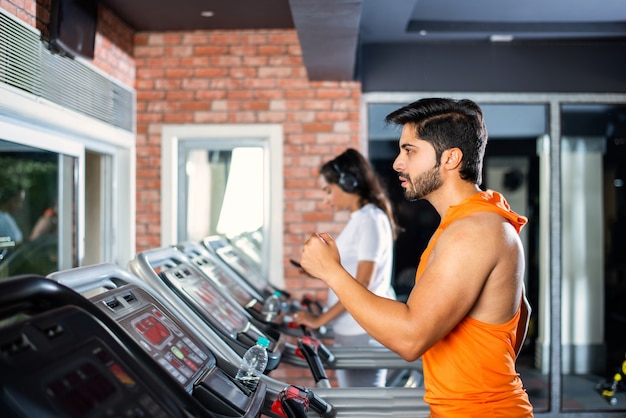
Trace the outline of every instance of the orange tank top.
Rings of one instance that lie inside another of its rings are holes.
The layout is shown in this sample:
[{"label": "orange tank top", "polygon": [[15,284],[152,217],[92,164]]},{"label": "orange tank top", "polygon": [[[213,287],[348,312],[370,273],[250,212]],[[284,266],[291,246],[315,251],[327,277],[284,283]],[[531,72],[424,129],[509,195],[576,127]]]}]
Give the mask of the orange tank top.
[{"label": "orange tank top", "polygon": [[[533,417],[533,410],[515,367],[516,356],[514,350],[517,326],[520,316],[519,308],[513,318],[505,323],[496,325],[484,323],[467,316],[447,335],[427,351],[422,358],[426,393],[424,399],[430,404],[432,418],[469,417]],[[454,221],[476,212],[493,212],[501,214],[519,231],[528,220],[512,211],[503,196],[496,192],[488,190],[472,196],[456,206],[450,207],[421,257],[416,276],[417,281],[425,269],[431,252],[441,232]]]}]

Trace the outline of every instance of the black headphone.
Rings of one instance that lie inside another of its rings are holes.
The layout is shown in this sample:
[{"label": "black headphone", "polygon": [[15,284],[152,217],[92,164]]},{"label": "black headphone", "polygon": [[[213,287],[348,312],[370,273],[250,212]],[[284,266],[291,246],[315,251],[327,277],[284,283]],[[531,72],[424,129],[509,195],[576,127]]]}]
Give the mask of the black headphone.
[{"label": "black headphone", "polygon": [[339,175],[339,179],[337,183],[342,190],[347,193],[354,193],[357,189],[359,187],[359,183],[355,175],[342,171],[337,164],[338,163],[333,163],[333,167]]}]

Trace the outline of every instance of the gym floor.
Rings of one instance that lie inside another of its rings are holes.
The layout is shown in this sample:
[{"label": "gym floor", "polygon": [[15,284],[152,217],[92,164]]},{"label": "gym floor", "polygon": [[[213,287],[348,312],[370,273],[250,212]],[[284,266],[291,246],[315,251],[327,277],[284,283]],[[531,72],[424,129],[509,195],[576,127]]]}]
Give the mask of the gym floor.
[{"label": "gym floor", "polygon": [[[617,401],[615,405],[611,405],[608,400],[601,396],[601,390],[597,389],[599,383],[606,383],[610,384],[613,381],[607,381],[607,377],[599,376],[598,375],[563,375],[562,381],[563,393],[563,405],[562,410],[567,412],[578,411],[626,411],[626,392],[623,385],[615,392],[615,397]],[[546,411],[550,394],[548,376],[543,374],[538,370],[534,368],[529,368],[519,367],[519,372],[532,404],[536,412]]]}]

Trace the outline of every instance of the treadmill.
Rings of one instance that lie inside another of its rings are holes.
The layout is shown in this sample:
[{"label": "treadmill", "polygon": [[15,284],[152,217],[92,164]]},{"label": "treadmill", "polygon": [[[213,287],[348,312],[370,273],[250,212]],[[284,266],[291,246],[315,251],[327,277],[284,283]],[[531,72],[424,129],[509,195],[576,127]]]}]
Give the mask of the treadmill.
[{"label": "treadmill", "polygon": [[220,418],[188,393],[176,380],[160,366],[107,315],[78,293],[65,286],[41,276],[21,275],[0,280],[0,409],[3,417],[69,417],[125,417],[188,418],[193,417]]},{"label": "treadmill", "polygon": [[[290,301],[290,295],[286,290],[277,288],[269,283],[267,278],[263,274],[258,257],[251,257],[252,250],[246,248],[253,246],[252,239],[245,234],[229,239],[222,235],[213,235],[206,237],[201,241],[201,245],[208,251],[216,256],[220,261],[234,271],[239,280],[256,290],[264,299],[276,291],[280,292],[286,301]],[[300,301],[291,300],[290,307],[294,310],[310,309],[311,310],[319,310],[324,309],[319,302],[308,297],[305,297]],[[324,334],[324,330],[320,330],[320,333]]]},{"label": "treadmill", "polygon": [[275,369],[279,364],[286,340],[279,332],[248,314],[229,294],[225,293],[212,281],[182,252],[174,247],[162,247],[138,253],[128,264],[128,270],[150,285],[158,293],[173,304],[186,304],[215,332],[241,356],[261,337],[267,338],[270,342],[268,349],[268,361],[267,372]]},{"label": "treadmill", "polygon": [[[384,368],[389,369],[388,386],[421,386],[421,374],[422,370],[421,359],[413,362],[408,362],[390,350],[384,347],[333,347],[328,349],[330,354],[323,356],[325,369],[345,369]],[[224,280],[234,280],[232,272],[241,281],[246,271],[257,271],[260,275],[260,270],[254,267],[247,258],[231,245],[222,236],[216,235],[205,238],[202,245],[196,245],[187,242],[177,246],[199,264],[206,264],[210,257],[199,249],[198,246],[213,250],[213,255],[219,257],[222,262],[218,264],[211,262],[213,271],[228,269],[231,274],[220,273]],[[294,365],[305,367],[307,364],[298,356],[293,354],[294,350],[285,350],[284,355],[284,361]],[[282,324],[279,330],[288,334],[293,334],[288,324]],[[331,333],[323,333],[323,338],[332,338]],[[224,288],[229,289],[237,285],[232,284]],[[261,276],[256,275],[255,281]],[[285,318],[289,319],[288,314]]]},{"label": "treadmill", "polygon": [[178,318],[179,314],[164,305],[153,296],[153,290],[138,278],[117,265],[105,264],[83,267],[52,273],[48,277],[83,294],[98,308],[112,319],[151,356],[154,361],[166,371],[192,396],[213,413],[228,417],[253,417],[257,416],[264,402],[266,387],[261,385],[253,393],[240,385],[233,377],[236,370],[232,370],[232,365],[226,364],[229,374],[218,365],[217,360],[210,347],[196,337],[195,331],[191,329]]},{"label": "treadmill", "polygon": [[[293,300],[286,290],[277,288],[269,283],[263,275],[258,261],[246,254],[246,252],[230,243],[228,239],[221,235],[212,235],[203,239],[200,246],[215,257],[219,264],[227,266],[227,270],[231,272],[229,280],[234,281],[240,286],[251,288],[261,297],[260,301],[264,301],[270,295],[276,292],[280,293],[286,315],[293,312],[306,309],[318,313],[323,309],[322,305],[311,297],[303,297],[301,301]],[[195,260],[199,260],[197,254],[202,251],[192,242],[186,242],[178,245],[180,249]],[[323,338],[332,338],[331,334],[326,332],[326,327],[322,327],[317,331]],[[236,238],[244,242],[251,242],[244,234]],[[289,334],[295,334],[289,327],[281,330]],[[233,283],[227,288],[232,289],[238,285]],[[289,315],[285,318],[290,320]]]},{"label": "treadmill", "polygon": [[251,232],[246,232],[230,237],[228,240],[231,244],[242,252],[255,263],[260,265],[262,262],[261,258],[262,248],[262,235],[259,230]]},{"label": "treadmill", "polygon": [[235,301],[255,318],[264,322],[276,322],[276,318],[269,318],[263,314],[263,304],[266,298],[244,280],[230,270],[222,268],[219,264],[222,262],[215,255],[199,244],[188,240],[187,242],[174,246],[185,254],[209,279],[224,292],[232,296]]},{"label": "treadmill", "polygon": [[240,277],[257,291],[264,299],[277,290],[289,298],[288,292],[277,288],[269,283],[263,274],[258,263],[244,254],[244,253],[230,243],[224,236],[218,235],[213,235],[203,238],[201,244],[208,250],[218,256],[218,258],[231,267]]},{"label": "treadmill", "polygon": [[[241,360],[241,355],[234,351],[231,343],[226,341],[200,317],[184,303],[175,298],[165,298],[137,276],[115,265],[105,264],[77,268],[51,274],[55,285],[69,284],[77,291],[90,296],[91,300],[84,299],[90,307],[110,322],[114,321],[106,311],[103,304],[97,305],[93,302],[94,298],[111,303],[114,295],[116,300],[125,303],[127,299],[134,300],[126,291],[134,289],[133,294],[145,293],[151,295],[160,311],[169,313],[169,318],[187,337],[201,348],[209,347],[216,358],[218,367],[226,372],[230,376],[234,376]],[[265,399],[261,413],[270,417],[280,417],[285,415],[275,414],[273,406],[283,393],[307,390],[310,406],[307,416],[336,417],[372,418],[376,417],[417,418],[428,417],[429,411],[428,405],[423,401],[423,390],[412,388],[340,388],[318,387],[312,390],[305,388],[298,388],[264,374],[256,392],[261,391],[261,383],[266,384]],[[133,345],[146,356],[145,348],[141,345],[126,331],[117,326],[121,331],[128,345]],[[195,396],[189,396],[180,383],[163,369],[160,374],[166,373],[169,386],[179,386],[186,396],[197,402]],[[148,362],[157,365],[150,357]],[[311,408],[315,402],[318,409]],[[300,418],[301,415],[287,415]],[[222,415],[215,415],[216,418],[222,418]]]},{"label": "treadmill", "polygon": [[192,241],[188,241],[174,246],[185,254],[191,262],[197,266],[205,275],[209,279],[225,293],[229,295],[254,318],[278,330],[279,332],[293,336],[300,336],[304,334],[301,329],[292,325],[290,313],[306,308],[300,302],[291,302],[282,295],[280,312],[270,315],[263,312],[263,305],[266,298],[260,294],[213,253],[200,244]]}]

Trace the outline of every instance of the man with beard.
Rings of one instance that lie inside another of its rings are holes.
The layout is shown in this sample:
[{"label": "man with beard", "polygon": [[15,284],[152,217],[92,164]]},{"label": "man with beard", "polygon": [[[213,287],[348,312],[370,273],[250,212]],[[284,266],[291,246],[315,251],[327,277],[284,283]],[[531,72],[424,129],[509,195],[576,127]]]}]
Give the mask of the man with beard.
[{"label": "man with beard", "polygon": [[528,220],[511,210],[503,196],[493,190],[481,191],[482,167],[487,135],[480,107],[472,101],[434,98],[418,100],[389,114],[385,121],[402,126],[398,155],[393,165],[408,199],[427,199],[441,216],[441,222],[421,257],[413,289],[406,303],[380,298],[358,284],[342,267],[333,237],[325,233],[313,234],[304,245],[301,264],[306,271],[329,285],[349,312],[370,335],[409,362],[422,357],[426,394],[424,399],[429,403],[432,417],[532,417],[533,410],[514,365],[526,335],[530,309],[524,293],[524,253],[518,233]]}]

